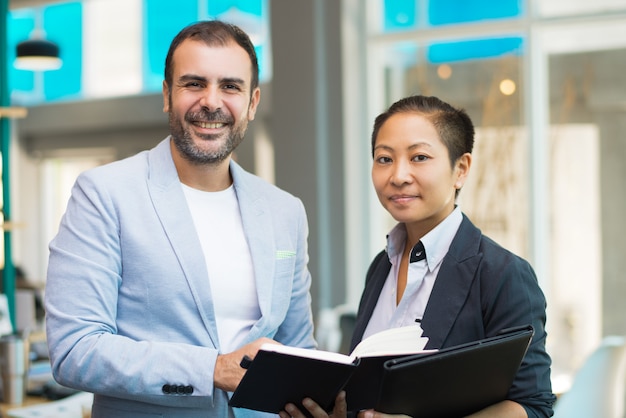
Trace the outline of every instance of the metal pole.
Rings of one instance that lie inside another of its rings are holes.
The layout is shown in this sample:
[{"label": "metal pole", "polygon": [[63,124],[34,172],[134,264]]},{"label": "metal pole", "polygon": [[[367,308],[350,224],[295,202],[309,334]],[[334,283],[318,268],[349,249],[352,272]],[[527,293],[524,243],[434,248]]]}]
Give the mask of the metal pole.
[{"label": "metal pole", "polygon": [[[2,192],[3,202],[2,209],[4,224],[3,232],[4,242],[4,265],[2,279],[2,291],[7,297],[9,312],[13,329],[16,330],[15,286],[15,270],[12,259],[11,233],[10,224],[11,217],[10,206],[10,161],[9,154],[11,138],[10,121],[9,117],[0,117],[0,151],[2,155]],[[8,38],[8,20],[9,0],[0,0],[0,107],[10,107],[10,96],[8,86],[8,71],[9,67],[7,50]]]}]

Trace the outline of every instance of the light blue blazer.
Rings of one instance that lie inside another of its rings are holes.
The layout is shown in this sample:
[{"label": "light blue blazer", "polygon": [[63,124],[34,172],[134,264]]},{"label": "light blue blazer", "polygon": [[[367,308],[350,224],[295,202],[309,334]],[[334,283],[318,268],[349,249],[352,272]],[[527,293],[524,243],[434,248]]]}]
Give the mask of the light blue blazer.
[{"label": "light blue blazer", "polygon": [[[54,378],[62,385],[95,393],[92,417],[197,417],[258,416],[262,414],[242,409],[232,410],[227,406],[229,394],[213,387],[214,364],[220,349],[210,286],[201,247],[171,155],[169,137],[151,150],[83,173],[77,179],[57,236],[51,242],[45,298],[47,336]],[[252,258],[261,316],[249,333],[246,343],[266,336],[287,345],[314,348],[307,246],[308,227],[305,210],[300,200],[253,175],[231,161],[230,169]],[[167,394],[169,388],[182,388],[183,394]]]}]

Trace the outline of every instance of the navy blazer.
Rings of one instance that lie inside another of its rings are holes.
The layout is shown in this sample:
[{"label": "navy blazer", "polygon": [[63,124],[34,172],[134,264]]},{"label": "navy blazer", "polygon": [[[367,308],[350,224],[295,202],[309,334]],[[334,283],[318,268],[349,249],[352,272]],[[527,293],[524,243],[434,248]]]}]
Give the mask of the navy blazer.
[{"label": "navy blazer", "polygon": [[[551,388],[550,373],[551,360],[545,349],[546,300],[532,268],[528,262],[505,249],[487,237],[463,214],[463,220],[442,263],[423,316],[421,324],[425,336],[430,337],[426,348],[445,348],[493,336],[503,329],[522,325],[533,324],[535,334],[507,397],[521,404],[525,409],[529,417],[552,417],[552,408],[555,398]],[[391,267],[386,251],[381,251],[375,258],[368,269],[365,286],[359,306],[352,343],[352,349],[361,340]]]}]

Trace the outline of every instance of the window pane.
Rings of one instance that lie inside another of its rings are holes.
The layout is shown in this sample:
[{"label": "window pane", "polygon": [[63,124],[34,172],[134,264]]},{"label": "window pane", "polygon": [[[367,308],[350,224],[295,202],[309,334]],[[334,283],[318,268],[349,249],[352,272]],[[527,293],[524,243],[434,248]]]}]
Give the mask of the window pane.
[{"label": "window pane", "polygon": [[385,32],[414,28],[416,25],[416,0],[384,0],[384,23],[383,27]]},{"label": "window pane", "polygon": [[7,21],[8,29],[8,65],[9,87],[13,99],[20,103],[25,102],[22,98],[26,92],[32,92],[34,89],[34,73],[31,71],[19,70],[14,67],[13,63],[16,57],[16,47],[19,42],[26,40],[30,37],[35,25],[34,13],[33,9],[20,9],[22,10],[13,11],[9,13]]},{"label": "window pane", "polygon": [[145,56],[144,63],[144,90],[150,92],[161,91],[164,75],[165,59],[170,43],[176,34],[185,26],[198,20],[198,9],[197,0],[178,0],[176,7],[172,7],[172,2],[168,0],[144,0],[144,52]]},{"label": "window pane", "polygon": [[623,302],[626,286],[624,279],[626,238],[626,189],[622,184],[625,177],[626,143],[622,137],[625,128],[624,105],[626,101],[626,49],[609,49],[605,50],[562,53],[549,55],[550,143],[550,169],[551,209],[550,224],[551,242],[550,335],[549,339],[553,356],[555,378],[573,373],[596,346],[602,335],[622,334],[626,309]]},{"label": "window pane", "polygon": [[429,23],[432,25],[440,25],[498,19],[518,17],[522,15],[521,6],[523,2],[516,0],[500,0],[496,1],[490,0],[432,0],[428,2]]},{"label": "window pane", "polygon": [[[12,100],[20,104],[35,104],[40,102],[74,98],[80,94],[81,87],[82,45],[82,8],[79,2],[55,4],[39,8],[17,10],[9,14],[8,23],[8,57],[10,66],[9,71],[9,83],[12,94]],[[12,65],[16,55],[16,48],[18,43],[31,38],[42,35],[59,46],[60,56],[63,61],[62,67],[57,70],[46,71],[39,73],[31,71],[17,69]]]},{"label": "window pane", "polygon": [[53,4],[43,9],[43,21],[45,33],[48,39],[58,44],[60,49],[60,56],[63,61],[61,68],[57,70],[44,72],[44,81],[45,101],[51,101],[61,99],[70,99],[77,98],[81,92],[82,50],[82,4],[78,2]]},{"label": "window pane", "polygon": [[524,2],[517,0],[502,0],[495,2],[491,0],[382,0],[382,7],[383,32],[389,32],[416,29],[433,26],[521,17],[525,14],[522,8]]},{"label": "window pane", "polygon": [[592,1],[586,0],[570,0],[566,1],[558,0],[542,0],[537,2],[537,8],[538,14],[544,17],[569,16],[573,15],[600,14],[608,13],[620,10],[622,11],[626,10],[626,3],[622,0],[596,0]]},{"label": "window pane", "polygon": [[271,65],[271,56],[267,53],[270,40],[269,36],[267,0],[209,0],[206,5],[207,7],[207,18],[212,19],[219,19],[237,25],[247,33],[255,47],[259,68],[259,82],[266,82],[270,80],[272,72]]}]

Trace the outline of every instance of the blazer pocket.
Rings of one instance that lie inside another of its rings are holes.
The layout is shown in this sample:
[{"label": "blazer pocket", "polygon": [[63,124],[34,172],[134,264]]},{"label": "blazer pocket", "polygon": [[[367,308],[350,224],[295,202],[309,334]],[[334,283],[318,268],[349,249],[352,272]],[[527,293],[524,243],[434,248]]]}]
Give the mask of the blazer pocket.
[{"label": "blazer pocket", "polygon": [[295,267],[296,255],[296,251],[284,250],[276,250],[275,260],[276,274],[277,276],[285,274],[292,274]]}]

